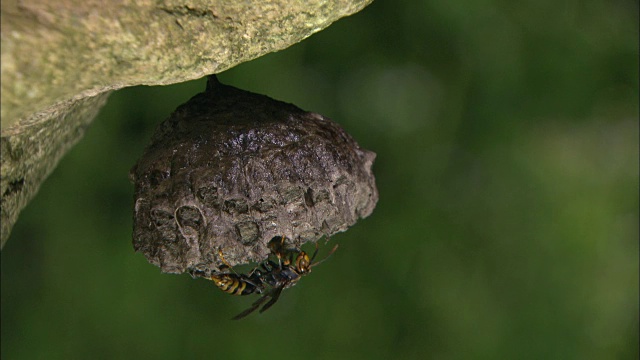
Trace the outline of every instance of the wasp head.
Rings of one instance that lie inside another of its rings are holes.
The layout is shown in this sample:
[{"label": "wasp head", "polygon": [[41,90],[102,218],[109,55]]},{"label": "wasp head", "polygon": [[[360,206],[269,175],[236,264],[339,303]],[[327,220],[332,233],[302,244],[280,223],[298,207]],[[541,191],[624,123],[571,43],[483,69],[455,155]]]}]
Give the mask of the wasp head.
[{"label": "wasp head", "polygon": [[305,275],[311,272],[311,261],[308,255],[303,251],[301,251],[296,258],[296,267],[298,271],[301,275]]}]

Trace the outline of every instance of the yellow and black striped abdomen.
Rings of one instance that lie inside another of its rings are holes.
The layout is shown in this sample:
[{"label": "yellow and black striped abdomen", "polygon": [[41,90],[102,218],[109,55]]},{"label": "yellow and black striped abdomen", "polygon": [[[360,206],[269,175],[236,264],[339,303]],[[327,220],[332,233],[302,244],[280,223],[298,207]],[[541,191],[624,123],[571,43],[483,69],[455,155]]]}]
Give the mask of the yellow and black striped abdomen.
[{"label": "yellow and black striped abdomen", "polygon": [[237,295],[246,295],[254,293],[256,290],[256,286],[239,276],[234,274],[223,274],[219,275],[212,275],[211,279],[221,290],[230,294]]}]

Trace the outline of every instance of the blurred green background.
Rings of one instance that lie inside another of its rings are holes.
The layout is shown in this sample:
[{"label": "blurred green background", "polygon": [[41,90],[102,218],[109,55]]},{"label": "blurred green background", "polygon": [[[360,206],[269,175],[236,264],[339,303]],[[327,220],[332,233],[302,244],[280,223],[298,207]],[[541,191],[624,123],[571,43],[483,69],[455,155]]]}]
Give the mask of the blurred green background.
[{"label": "blurred green background", "polygon": [[270,311],[235,322],[228,319],[248,306],[256,298],[228,296],[206,281],[161,273],[131,248],[133,187],[126,175],[148,141],[155,126],[182,103],[205,88],[204,80],[164,87],[135,87],[116,92],[77,146],[67,154],[22,215],[2,253],[2,359],[291,359],[638,359],[638,220],[639,216],[638,121],[638,1],[507,1],[378,1],[293,47],[239,66],[218,76],[223,82],[319,112],[337,121],[365,147],[379,154],[374,167],[381,198],[373,215],[331,240],[341,244],[334,256],[284,295]]}]

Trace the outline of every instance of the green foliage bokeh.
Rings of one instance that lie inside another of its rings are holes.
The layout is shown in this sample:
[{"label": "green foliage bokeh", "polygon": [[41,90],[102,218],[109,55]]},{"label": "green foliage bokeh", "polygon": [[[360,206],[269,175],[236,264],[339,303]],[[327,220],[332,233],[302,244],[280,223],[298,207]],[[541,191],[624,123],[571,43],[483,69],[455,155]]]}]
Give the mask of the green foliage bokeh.
[{"label": "green foliage bokeh", "polygon": [[204,89],[204,80],[164,87],[135,87],[114,93],[81,142],[65,157],[20,218],[2,254],[2,359],[278,359],[282,358],[359,359],[638,359],[638,3],[633,1],[528,1],[522,2],[381,1],[286,50],[243,64],[218,76],[223,82],[294,104],[336,120],[365,147],[379,154],[374,167],[381,198],[373,215],[333,239],[341,248],[311,275],[286,292],[272,310],[235,322],[228,319],[255,300],[226,295],[206,281],[161,273],[131,248],[133,187],[126,176],[158,124],[180,104]]}]

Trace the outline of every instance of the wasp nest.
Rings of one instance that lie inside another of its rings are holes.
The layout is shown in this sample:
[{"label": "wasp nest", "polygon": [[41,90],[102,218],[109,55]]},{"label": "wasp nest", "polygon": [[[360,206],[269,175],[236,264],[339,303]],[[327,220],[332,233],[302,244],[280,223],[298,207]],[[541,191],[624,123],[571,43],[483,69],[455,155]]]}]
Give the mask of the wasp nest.
[{"label": "wasp nest", "polygon": [[269,255],[268,242],[276,236],[286,236],[298,245],[343,231],[372,212],[378,197],[371,168],[376,154],[363,149],[340,126],[321,115],[304,111],[295,106],[219,83],[214,76],[210,76],[206,91],[197,95],[181,106],[155,130],[151,143],[130,173],[135,186],[133,246],[164,272],[177,273],[209,274],[218,271],[222,263],[218,251],[232,265],[261,261]]}]

